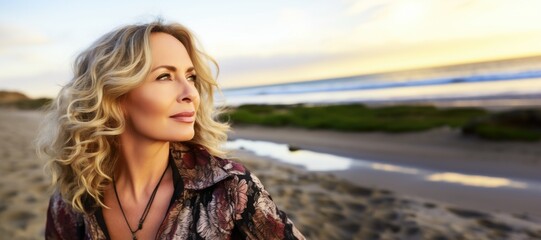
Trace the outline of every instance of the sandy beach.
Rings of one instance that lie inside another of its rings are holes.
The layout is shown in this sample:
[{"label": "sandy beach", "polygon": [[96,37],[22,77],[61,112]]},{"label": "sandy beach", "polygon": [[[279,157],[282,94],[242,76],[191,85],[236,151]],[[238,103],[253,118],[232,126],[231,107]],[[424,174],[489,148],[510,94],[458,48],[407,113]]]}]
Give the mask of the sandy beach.
[{"label": "sandy beach", "polygon": [[309,172],[283,164],[277,164],[272,160],[259,157],[245,151],[237,151],[233,154],[239,157],[239,161],[243,163],[259,177],[279,207],[291,217],[300,230],[310,239],[468,239],[541,239],[541,218],[525,215],[486,212],[464,208],[435,201],[430,201],[422,198],[400,194],[384,189],[365,187],[346,181],[331,174]]},{"label": "sandy beach", "polygon": [[[236,150],[230,154],[244,164],[260,178],[278,206],[290,216],[301,231],[310,239],[541,239],[541,218],[536,215],[485,211],[420,197],[356,182],[352,175],[323,172],[311,172],[301,168],[256,155],[250,151]],[[412,165],[444,170],[466,171],[518,178],[534,181],[539,180],[539,172],[541,164],[539,143],[528,144],[520,143],[484,143],[474,139],[462,140],[451,129],[417,133],[411,133],[392,136],[376,133],[351,134],[331,132],[311,131],[295,129],[268,129],[253,127],[236,127],[231,137],[283,142],[305,149],[343,155],[376,159],[390,163],[402,162]],[[1,174],[0,185],[0,235],[4,239],[42,239],[49,193],[47,188],[48,182],[42,170],[43,164],[36,158],[31,142],[35,136],[41,113],[34,111],[2,110],[0,112],[0,154],[3,158],[0,167]],[[419,159],[419,155],[426,157]]]},{"label": "sandy beach", "polygon": [[38,112],[34,111],[24,111],[0,109],[0,155],[3,159],[0,162],[0,194],[1,198],[0,207],[0,236],[4,239],[43,239],[43,234],[46,217],[46,210],[49,198],[48,187],[48,179],[46,179],[43,170],[43,163],[37,159],[32,143],[42,115]]}]

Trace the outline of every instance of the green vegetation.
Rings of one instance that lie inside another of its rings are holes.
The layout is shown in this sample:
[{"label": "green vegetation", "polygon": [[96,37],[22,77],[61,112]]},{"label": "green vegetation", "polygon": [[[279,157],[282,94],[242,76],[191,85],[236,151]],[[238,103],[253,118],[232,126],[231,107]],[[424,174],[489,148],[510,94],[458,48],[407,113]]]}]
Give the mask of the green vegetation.
[{"label": "green vegetation", "polygon": [[0,107],[5,108],[12,108],[28,110],[36,110],[41,108],[52,101],[51,100],[50,98],[38,98],[36,99],[23,99],[15,101],[10,102],[0,103]]},{"label": "green vegetation", "polygon": [[10,108],[30,110],[31,109],[33,110],[40,109],[47,104],[51,102],[51,98],[42,98],[32,99],[20,92],[0,90],[0,108]]},{"label": "green vegetation", "polygon": [[541,140],[541,109],[522,109],[518,110],[513,110],[494,114],[470,121],[466,125],[462,127],[462,132],[467,135],[478,135],[490,140],[513,140],[536,141]]},{"label": "green vegetation", "polygon": [[[453,128],[459,128],[464,135],[473,136],[496,141],[502,140],[537,141],[541,140],[541,109],[531,109],[511,110],[506,112],[492,113],[480,108],[455,108],[441,109],[428,105],[399,105],[371,108],[361,104],[353,104],[318,106],[307,106],[301,104],[297,105],[243,105],[236,108],[231,108],[227,113],[220,116],[222,121],[229,121],[236,125],[258,125],[274,127],[290,126],[311,129],[325,129],[341,131],[355,131],[359,132],[378,131],[394,133],[420,131],[446,126]],[[28,109],[40,109],[52,101],[48,98],[29,99],[22,94],[6,92],[0,92],[0,107],[7,108]]]},{"label": "green vegetation", "polygon": [[[444,126],[455,128],[460,128],[465,135],[472,135],[491,140],[514,140],[535,141],[541,139],[541,121],[531,116],[540,116],[541,110],[533,110],[529,113],[523,113],[515,111],[504,115],[491,113],[481,108],[459,108],[439,109],[433,106],[400,105],[370,108],[360,104],[347,104],[345,105],[311,106],[297,105],[243,105],[232,109],[220,118],[237,125],[249,124],[275,127],[286,126],[314,129],[328,129],[342,131],[379,131],[395,133],[402,132],[421,131]],[[516,120],[514,116],[518,116],[521,120]]]}]

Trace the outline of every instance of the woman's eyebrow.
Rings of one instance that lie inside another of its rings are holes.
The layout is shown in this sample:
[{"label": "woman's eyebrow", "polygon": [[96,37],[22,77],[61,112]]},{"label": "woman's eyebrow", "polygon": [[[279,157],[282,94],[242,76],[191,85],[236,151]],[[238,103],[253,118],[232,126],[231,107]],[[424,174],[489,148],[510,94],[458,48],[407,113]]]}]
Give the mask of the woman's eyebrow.
[{"label": "woman's eyebrow", "polygon": [[163,68],[165,68],[171,71],[176,71],[176,67],[168,65],[162,65],[158,66],[151,70],[151,72],[153,72],[158,69]]},{"label": "woman's eyebrow", "polygon": [[[158,66],[151,70],[151,72],[153,72],[158,69],[161,68],[165,68],[171,71],[176,71],[177,69],[176,67],[169,65],[161,65],[159,66]],[[194,70],[195,69],[192,65],[192,67],[189,67],[186,71],[186,72],[190,72]]]}]

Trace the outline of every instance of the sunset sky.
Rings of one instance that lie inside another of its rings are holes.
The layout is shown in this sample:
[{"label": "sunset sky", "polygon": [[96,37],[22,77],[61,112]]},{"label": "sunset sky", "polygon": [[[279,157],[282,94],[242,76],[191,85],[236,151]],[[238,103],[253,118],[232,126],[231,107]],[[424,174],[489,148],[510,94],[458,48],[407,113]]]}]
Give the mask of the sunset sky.
[{"label": "sunset sky", "polygon": [[0,0],[0,89],[21,91],[32,97],[54,97],[62,85],[70,79],[72,62],[77,54],[100,36],[118,26],[129,23],[146,22],[160,16],[166,20],[180,22],[193,30],[207,53],[216,58],[220,66],[219,84],[224,88],[310,80],[429,66],[541,54],[541,0],[376,0],[354,1],[350,0],[262,1],[82,1],[10,1]]}]

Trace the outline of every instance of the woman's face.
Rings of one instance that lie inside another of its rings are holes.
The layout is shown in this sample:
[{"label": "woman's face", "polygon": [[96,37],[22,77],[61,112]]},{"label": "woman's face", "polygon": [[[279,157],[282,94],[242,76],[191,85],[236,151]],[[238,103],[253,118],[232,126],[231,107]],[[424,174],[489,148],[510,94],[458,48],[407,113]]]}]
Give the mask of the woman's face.
[{"label": "woman's face", "polygon": [[[128,130],[138,137],[143,137],[163,141],[186,141],[192,139],[194,135],[194,123],[200,101],[199,94],[195,86],[196,77],[192,62],[183,44],[173,36],[165,33],[158,32],[150,34],[150,44],[152,60],[150,73],[146,77],[142,85],[128,93],[123,106],[126,114]],[[184,115],[179,117],[172,117],[176,114]],[[194,116],[189,116],[191,112]]]}]

